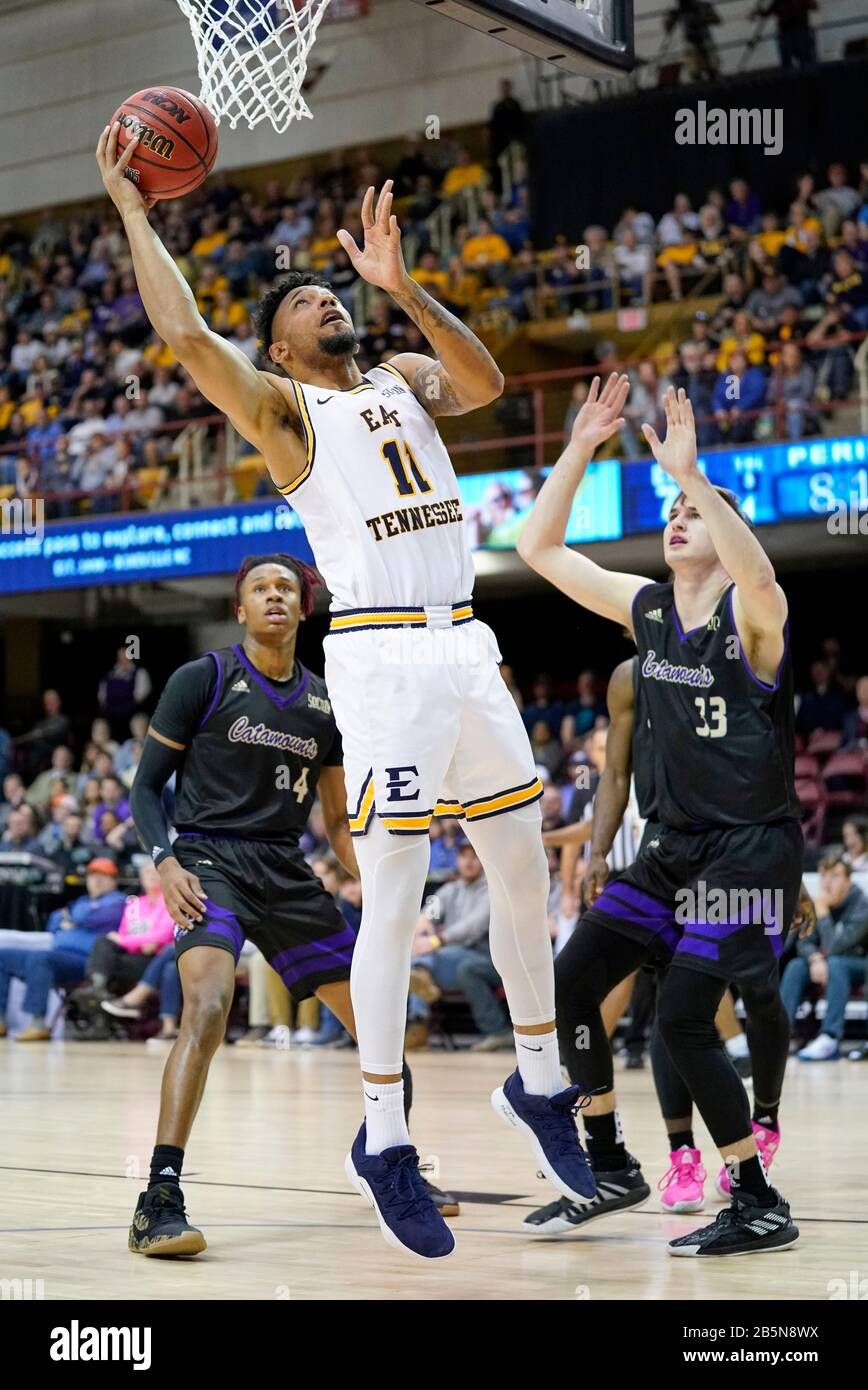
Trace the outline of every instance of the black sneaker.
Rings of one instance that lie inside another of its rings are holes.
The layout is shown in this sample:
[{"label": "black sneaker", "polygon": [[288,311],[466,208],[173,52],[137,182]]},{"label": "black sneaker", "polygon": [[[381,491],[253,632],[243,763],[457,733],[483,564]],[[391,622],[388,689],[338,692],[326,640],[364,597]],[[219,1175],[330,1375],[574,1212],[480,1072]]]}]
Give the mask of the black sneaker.
[{"label": "black sneaker", "polygon": [[206,1242],[202,1232],[187,1223],[183,1195],[179,1187],[172,1185],[153,1187],[140,1194],[130,1230],[128,1245],[131,1252],[160,1256],[192,1256],[206,1249]]},{"label": "black sneaker", "polygon": [[644,1069],[645,1064],[643,1052],[637,1051],[627,1051],[625,1054],[625,1070],[631,1070]]},{"label": "black sneaker", "polygon": [[597,1194],[581,1205],[570,1199],[563,1197],[532,1213],[522,1222],[522,1229],[532,1234],[544,1236],[562,1236],[576,1234],[595,1218],[642,1206],[652,1195],[637,1160],[628,1154],[628,1164],[623,1170],[596,1173]]},{"label": "black sneaker", "polygon": [[850,1050],[847,1054],[848,1060],[853,1061],[868,1061],[868,1044],[863,1044]]},{"label": "black sneaker", "polygon": [[[441,1190],[422,1175],[422,1183],[431,1199],[443,1217],[456,1217],[460,1215],[460,1206],[458,1200],[453,1194]],[[420,1165],[420,1173],[424,1173],[424,1165]]]},{"label": "black sneaker", "polygon": [[786,1248],[798,1241],[799,1231],[791,1219],[789,1204],[772,1188],[778,1200],[773,1207],[761,1207],[755,1197],[745,1192],[733,1193],[730,1206],[721,1212],[713,1223],[668,1243],[668,1252],[674,1256],[696,1256],[709,1257],[771,1252]]}]

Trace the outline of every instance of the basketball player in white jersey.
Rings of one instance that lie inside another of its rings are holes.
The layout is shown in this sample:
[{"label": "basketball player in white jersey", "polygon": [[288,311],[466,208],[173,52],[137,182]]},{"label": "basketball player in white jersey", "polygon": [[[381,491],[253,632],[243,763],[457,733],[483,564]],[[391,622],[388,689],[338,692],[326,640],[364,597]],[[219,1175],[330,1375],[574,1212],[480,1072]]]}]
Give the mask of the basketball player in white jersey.
[{"label": "basketball player in white jersey", "polygon": [[358,274],[387,293],[422,331],[438,357],[406,352],[362,376],[353,358],[359,349],[351,319],[327,284],[314,275],[293,273],[263,299],[259,331],[272,369],[264,372],[204,324],[188,286],[147,220],[148,205],[124,174],[136,141],[117,159],[117,129],[105,128],[96,151],[103,180],[123,219],[141,297],[150,321],[204,394],[262,454],[276,486],[298,512],[332,598],[332,628],[325,641],[327,685],[343,742],[348,802],[363,890],[363,921],[353,960],[351,985],[363,1079],[365,1119],[346,1162],[347,1175],[374,1207],[386,1241],[413,1256],[438,1259],[453,1252],[454,1238],[425,1190],[403,1118],[402,1050],[412,942],[429,862],[428,828],[435,812],[460,816],[484,867],[491,893],[491,955],[504,983],[515,1033],[518,1068],[491,1097],[497,1113],[528,1136],[538,1164],[564,1196],[591,1197],[596,1188],[574,1124],[578,1088],[563,1089],[555,1027],[553,968],[546,919],[548,875],[537,802],[542,792],[522,720],[497,668],[500,656],[493,633],[472,616],[473,569],[454,470],[433,421],[437,415],[466,413],[499,397],[504,379],[481,341],[406,275],[389,181],[376,201],[371,187],[362,202],[363,249],[343,230],[338,235]]}]

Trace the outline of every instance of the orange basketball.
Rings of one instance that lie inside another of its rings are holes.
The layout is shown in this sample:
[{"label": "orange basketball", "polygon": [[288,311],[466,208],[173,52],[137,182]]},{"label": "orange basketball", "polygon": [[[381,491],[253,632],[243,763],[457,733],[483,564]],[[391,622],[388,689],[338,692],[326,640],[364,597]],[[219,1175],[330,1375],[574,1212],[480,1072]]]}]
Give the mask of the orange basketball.
[{"label": "orange basketball", "polygon": [[189,193],[197,187],[212,170],[217,154],[218,139],[215,121],[207,107],[189,92],[173,87],[152,87],[133,94],[115,112],[111,122],[120,121],[121,128],[118,134],[118,155],[122,153],[130,139],[138,133],[140,141],[125,173],[142,192],[156,199],[167,199]]}]

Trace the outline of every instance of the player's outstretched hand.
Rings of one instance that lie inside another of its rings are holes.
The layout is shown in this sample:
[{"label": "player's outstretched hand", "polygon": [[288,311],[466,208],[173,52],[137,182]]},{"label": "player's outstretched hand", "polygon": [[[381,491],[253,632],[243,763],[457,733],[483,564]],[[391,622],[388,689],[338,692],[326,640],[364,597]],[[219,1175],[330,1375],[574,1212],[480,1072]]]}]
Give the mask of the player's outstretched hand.
[{"label": "player's outstretched hand", "polygon": [[665,440],[661,442],[652,426],[646,423],[642,426],[643,434],[651,449],[656,460],[675,481],[683,485],[697,470],[697,451],[695,427],[692,406],[683,388],[676,391],[671,385],[664,394],[663,403],[667,425]]},{"label": "player's outstretched hand", "polygon": [[174,922],[184,930],[189,930],[203,920],[206,898],[200,881],[196,875],[183,868],[177,859],[170,857],[163,860],[158,868],[165,904]]},{"label": "player's outstretched hand", "polygon": [[393,295],[399,290],[407,275],[401,248],[401,236],[396,217],[391,213],[393,180],[386,180],[374,208],[375,188],[369,187],[363,199],[361,218],[364,235],[364,248],[360,249],[351,234],[344,228],[337,231],[337,236],[357,273],[368,282]]},{"label": "player's outstretched hand", "polygon": [[124,174],[136,150],[139,137],[133,137],[127,144],[122,154],[118,157],[117,146],[120,123],[116,122],[110,126],[106,126],[100,136],[96,151],[96,159],[104,185],[106,189],[122,216],[127,212],[143,207],[149,211],[156,200],[140,192],[132,181]]},{"label": "player's outstretched hand", "polygon": [[571,442],[575,445],[593,452],[597,447],[622,428],[625,422],[621,414],[628,395],[630,383],[626,374],[613,373],[600,391],[600,377],[594,377],[588,395],[573,424],[571,434]]}]

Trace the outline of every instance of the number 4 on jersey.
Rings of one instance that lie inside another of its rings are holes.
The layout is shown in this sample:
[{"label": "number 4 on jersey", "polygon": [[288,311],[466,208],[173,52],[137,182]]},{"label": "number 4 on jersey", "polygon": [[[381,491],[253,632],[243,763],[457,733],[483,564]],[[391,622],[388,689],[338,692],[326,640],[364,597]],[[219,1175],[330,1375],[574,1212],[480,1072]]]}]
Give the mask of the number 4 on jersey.
[{"label": "number 4 on jersey", "polygon": [[[415,492],[428,494],[432,489],[430,483],[421,471],[407,442],[403,441],[403,450],[406,457],[406,464],[401,455],[401,443],[396,439],[391,439],[381,444],[381,454],[391,467],[399,496],[411,495]],[[408,475],[408,467],[413,479]]]}]

